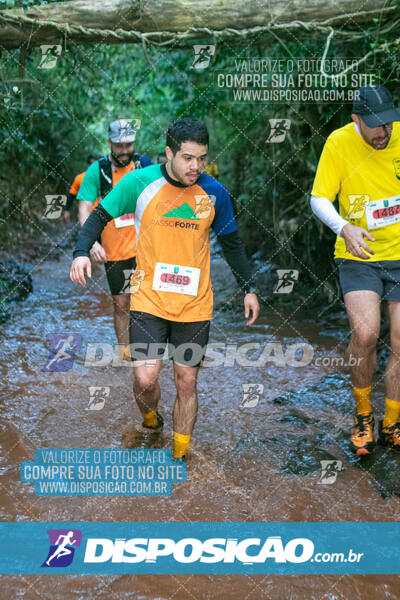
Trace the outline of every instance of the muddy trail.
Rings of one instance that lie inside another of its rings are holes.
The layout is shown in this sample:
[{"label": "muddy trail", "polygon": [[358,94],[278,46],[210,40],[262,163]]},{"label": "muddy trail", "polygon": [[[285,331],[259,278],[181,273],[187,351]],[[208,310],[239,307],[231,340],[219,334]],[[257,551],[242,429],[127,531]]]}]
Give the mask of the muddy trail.
[{"label": "muddy trail", "polygon": [[[20,461],[32,460],[36,448],[121,448],[141,421],[132,393],[132,369],[127,365],[90,366],[84,363],[88,344],[115,343],[111,306],[102,269],[98,267],[90,284],[83,290],[69,282],[70,250],[62,252],[59,259],[38,260],[32,268],[33,292],[13,309],[10,317],[1,325],[3,341],[0,353],[1,390],[0,417],[0,517],[2,521],[393,521],[399,520],[400,457],[382,449],[366,460],[355,459],[350,452],[348,440],[353,405],[348,374],[345,368],[318,365],[317,357],[343,357],[346,344],[347,321],[341,313],[319,322],[300,317],[302,312],[265,307],[256,325],[246,328],[240,306],[224,310],[233,280],[221,258],[213,259],[215,306],[210,342],[227,343],[231,348],[246,343],[280,343],[284,351],[295,344],[306,343],[313,347],[313,358],[307,366],[281,365],[274,359],[261,366],[233,364],[228,360],[222,365],[199,370],[199,415],[187,464],[187,482],[175,484],[171,497],[37,497],[32,484],[19,482]],[[27,576],[2,576],[0,598],[23,598],[28,600],[183,599],[204,599],[222,597],[231,599],[314,600],[399,600],[399,576],[243,576],[109,575],[105,576],[33,575]],[[42,372],[49,354],[48,336],[60,333],[80,334],[83,343],[71,369],[65,372]],[[166,361],[160,377],[162,395],[160,408],[165,420],[164,432],[150,441],[152,447],[170,448],[172,436],[172,407],[175,396],[171,365]],[[102,410],[87,410],[90,386],[108,386],[111,391]],[[322,459],[341,461],[343,467],[332,485],[320,485]],[[379,413],[383,410],[383,379],[378,375],[374,387],[373,403]],[[247,403],[243,393],[243,385],[255,385],[260,394]],[[137,434],[136,445],[144,443]]]}]

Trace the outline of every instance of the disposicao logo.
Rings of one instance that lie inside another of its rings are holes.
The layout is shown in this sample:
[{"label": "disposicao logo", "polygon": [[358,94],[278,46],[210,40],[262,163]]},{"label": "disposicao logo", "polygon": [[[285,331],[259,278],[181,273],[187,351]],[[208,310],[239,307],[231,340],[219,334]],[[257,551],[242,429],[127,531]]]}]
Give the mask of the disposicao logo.
[{"label": "disposicao logo", "polygon": [[50,347],[50,354],[46,363],[42,370],[45,372],[55,372],[53,371],[64,372],[71,369],[76,355],[80,350],[82,342],[82,336],[79,334],[74,334],[62,333],[60,334],[49,334],[47,337]]},{"label": "disposicao logo", "polygon": [[203,563],[233,563],[237,561],[246,564],[265,563],[266,559],[271,559],[278,563],[304,563],[312,558],[314,551],[314,544],[309,538],[295,538],[289,541],[284,545],[280,536],[270,536],[263,541],[259,538],[249,538],[241,540],[228,538],[210,538],[203,541],[196,538],[184,538],[177,541],[169,538],[118,538],[114,540],[107,538],[91,538],[87,540],[84,563],[105,563],[109,561],[113,563],[155,563],[160,557],[172,557],[176,562],[185,564],[198,562]]},{"label": "disposicao logo", "polygon": [[41,567],[67,567],[72,563],[74,556],[75,548],[80,546],[82,538],[82,533],[80,530],[72,529],[52,529],[47,531],[50,542],[50,547],[47,557]]}]

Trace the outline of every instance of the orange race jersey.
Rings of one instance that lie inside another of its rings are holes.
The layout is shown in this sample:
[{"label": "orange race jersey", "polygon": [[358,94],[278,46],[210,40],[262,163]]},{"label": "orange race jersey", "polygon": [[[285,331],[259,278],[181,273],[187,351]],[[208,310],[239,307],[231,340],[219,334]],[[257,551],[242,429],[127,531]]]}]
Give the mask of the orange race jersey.
[{"label": "orange race jersey", "polygon": [[77,196],[81,185],[86,173],[86,171],[84,171],[76,176],[73,182],[69,191],[69,193],[75,196]]},{"label": "orange race jersey", "polygon": [[[134,215],[132,210],[132,213],[122,215],[119,219],[115,219],[106,225],[101,236],[101,243],[105,250],[107,261],[120,261],[136,256],[136,232],[134,222]],[[93,209],[97,206],[100,196],[100,185],[99,162],[95,161],[87,170],[78,195],[78,200],[85,200],[93,203]],[[127,174],[135,170],[135,165],[132,161],[125,167],[116,167],[112,164],[112,177],[114,186]]]},{"label": "orange race jersey", "polygon": [[131,310],[141,311],[173,321],[192,322],[212,319],[213,297],[210,276],[210,249],[209,236],[211,226],[218,236],[226,235],[237,230],[229,194],[222,184],[203,173],[193,186],[184,186],[170,178],[163,163],[128,174],[106,197],[100,204],[114,219],[126,213],[134,212],[136,220],[137,252],[137,266],[131,282]]}]

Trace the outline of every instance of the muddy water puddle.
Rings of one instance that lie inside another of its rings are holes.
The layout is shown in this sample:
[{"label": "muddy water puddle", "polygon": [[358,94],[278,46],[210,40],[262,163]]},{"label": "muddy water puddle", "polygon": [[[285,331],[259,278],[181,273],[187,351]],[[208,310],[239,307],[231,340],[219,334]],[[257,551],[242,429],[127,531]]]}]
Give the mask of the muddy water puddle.
[{"label": "muddy water puddle", "polygon": [[[209,342],[229,345],[231,354],[242,344],[280,343],[284,351],[293,344],[308,343],[314,350],[313,360],[306,367],[280,366],[278,359],[269,361],[261,368],[226,360],[221,366],[202,368],[199,375],[199,415],[187,464],[188,482],[175,485],[170,497],[35,497],[33,485],[19,482],[19,463],[31,459],[36,448],[122,448],[122,432],[141,423],[140,415],[132,398],[132,370],[129,365],[93,367],[85,366],[85,351],[89,343],[115,344],[111,308],[102,271],[97,269],[93,280],[83,292],[68,281],[68,258],[43,263],[32,272],[34,292],[15,308],[10,319],[2,325],[3,341],[0,353],[1,392],[0,417],[0,512],[2,521],[397,521],[399,516],[400,458],[381,448],[370,458],[359,461],[350,454],[348,439],[352,410],[349,376],[344,369],[325,368],[314,363],[317,356],[343,356],[347,327],[345,320],[337,330],[328,323],[315,323],[277,311],[265,310],[254,327],[246,329],[241,312],[217,309]],[[399,599],[400,591],[398,576],[89,576],[30,576],[3,576],[0,598],[53,599],[68,600],[122,598],[154,599],[263,598],[276,600]],[[49,353],[47,336],[56,333],[80,334],[83,343],[70,371],[49,373],[42,370]],[[175,394],[171,366],[167,361],[160,375],[162,394],[160,408],[165,420],[164,433],[149,439],[136,438],[136,443],[156,448],[172,447],[172,410]],[[342,468],[334,485],[320,485],[321,460],[341,461]],[[111,391],[102,410],[88,411],[89,386],[108,386]],[[373,401],[379,413],[383,408],[383,382],[377,381]],[[246,402],[242,385],[255,385],[261,392]],[[256,350],[249,347],[247,358],[255,357]],[[221,307],[217,286],[216,305]]]}]

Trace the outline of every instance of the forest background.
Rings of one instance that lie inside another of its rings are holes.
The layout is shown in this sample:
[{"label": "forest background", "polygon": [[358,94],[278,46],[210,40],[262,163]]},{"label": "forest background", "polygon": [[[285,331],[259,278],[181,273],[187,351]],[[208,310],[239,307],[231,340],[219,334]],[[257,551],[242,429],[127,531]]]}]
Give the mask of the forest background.
[{"label": "forest background", "polygon": [[[153,158],[165,148],[165,131],[171,120],[182,115],[192,115],[206,120],[211,136],[209,156],[218,163],[221,180],[231,193],[242,237],[248,252],[263,263],[299,269],[304,283],[318,288],[331,302],[338,293],[337,281],[332,276],[334,235],[311,215],[309,201],[312,184],[322,147],[330,132],[350,121],[351,107],[349,103],[310,102],[304,103],[236,102],[217,86],[216,73],[230,71],[237,58],[321,59],[325,51],[327,58],[360,60],[359,71],[373,73],[376,83],[383,83],[392,91],[396,104],[400,105],[399,12],[378,16],[361,25],[330,27],[312,28],[286,27],[281,30],[217,40],[216,50],[208,69],[192,69],[194,54],[192,38],[161,46],[153,44],[77,44],[60,35],[62,52],[54,69],[40,69],[41,51],[39,47],[3,48],[0,61],[0,164],[0,249],[11,251],[30,243],[46,226],[43,220],[45,194],[66,194],[76,174],[84,170],[88,153],[107,153],[107,128],[110,121],[122,117],[139,118],[142,125],[137,135],[136,150]],[[290,119],[290,127],[283,143],[269,143],[270,122],[272,118]],[[8,0],[0,4],[0,16],[20,6],[26,13],[32,6],[49,4],[32,0]],[[195,43],[213,44],[212,36],[200,32]]]}]

